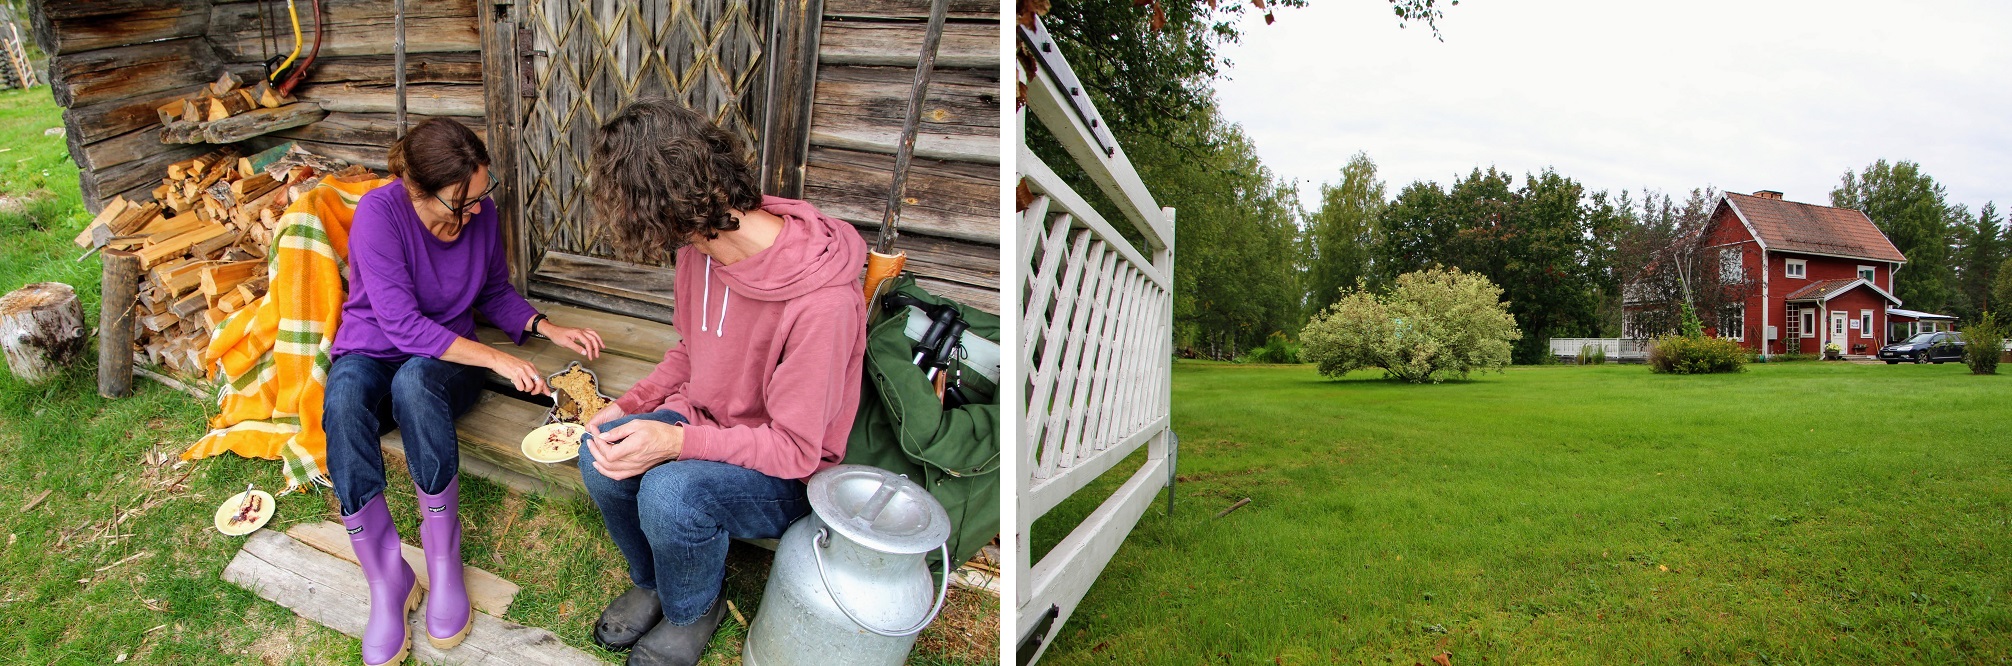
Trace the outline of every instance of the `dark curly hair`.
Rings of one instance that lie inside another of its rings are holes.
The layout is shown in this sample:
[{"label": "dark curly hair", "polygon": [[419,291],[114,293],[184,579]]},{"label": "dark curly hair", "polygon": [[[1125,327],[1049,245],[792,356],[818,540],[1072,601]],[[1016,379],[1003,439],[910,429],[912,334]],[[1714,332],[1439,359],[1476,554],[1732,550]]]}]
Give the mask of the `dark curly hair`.
[{"label": "dark curly hair", "polygon": [[480,168],[490,165],[490,157],[482,140],[470,129],[458,122],[444,118],[431,118],[413,127],[390,147],[387,159],[389,170],[394,177],[401,178],[424,194],[435,194],[447,187],[465,182]]},{"label": "dark curly hair", "polygon": [[596,216],[614,232],[616,249],[627,259],[654,264],[696,236],[715,239],[720,232],[738,229],[738,221],[730,212],[753,210],[761,205],[761,193],[736,137],[693,110],[664,98],[645,98],[628,105],[598,129],[591,153],[591,188]]}]

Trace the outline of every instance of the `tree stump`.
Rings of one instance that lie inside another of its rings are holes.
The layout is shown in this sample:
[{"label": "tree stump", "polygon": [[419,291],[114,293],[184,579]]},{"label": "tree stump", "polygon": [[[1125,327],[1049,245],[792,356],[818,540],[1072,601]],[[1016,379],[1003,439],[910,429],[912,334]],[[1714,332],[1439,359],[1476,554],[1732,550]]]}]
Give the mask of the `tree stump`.
[{"label": "tree stump", "polygon": [[29,383],[39,383],[76,358],[84,348],[86,331],[82,308],[73,288],[63,283],[46,282],[32,284],[0,297],[0,352],[4,352],[8,367],[15,376]]}]

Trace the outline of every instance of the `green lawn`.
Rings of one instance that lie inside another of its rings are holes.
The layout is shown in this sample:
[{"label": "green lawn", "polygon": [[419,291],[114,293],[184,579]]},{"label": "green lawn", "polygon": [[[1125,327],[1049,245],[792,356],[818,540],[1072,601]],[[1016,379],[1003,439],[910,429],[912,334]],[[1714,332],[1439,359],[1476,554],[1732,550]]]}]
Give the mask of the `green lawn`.
[{"label": "green lawn", "polygon": [[[1972,376],[1960,365],[1868,366],[1815,362],[1757,365],[1738,375],[1660,376],[1640,366],[1524,367],[1437,386],[1392,383],[1367,372],[1332,382],[1305,366],[1251,366],[1182,362],[1174,369],[1174,423],[1181,440],[1177,512],[1169,518],[1162,500],[1148,512],[1062,632],[1043,664],[1135,663],[1214,664],[1425,663],[1445,651],[1454,663],[2005,663],[2012,651],[2012,376]],[[1049,547],[1125,476],[1113,473],[1036,525],[1037,546]],[[1254,502],[1219,520],[1215,514],[1245,496]]]},{"label": "green lawn", "polygon": [[[358,643],[218,578],[241,542],[208,528],[215,505],[250,482],[277,492],[284,483],[278,463],[224,456],[179,466],[146,464],[154,451],[178,453],[202,433],[213,404],[137,379],[133,398],[105,401],[95,394],[95,352],[48,384],[29,386],[0,369],[0,600],[0,663],[111,663],[125,655],[128,664],[296,664],[359,663]],[[520,495],[474,477],[463,477],[464,558],[523,587],[505,619],[553,630],[568,643],[618,662],[621,656],[591,646],[588,627],[606,602],[628,586],[625,565],[602,529],[598,512],[584,499]],[[100,264],[95,258],[81,262],[70,240],[90,219],[78,203],[77,176],[60,136],[45,136],[42,130],[63,124],[46,86],[26,92],[0,92],[0,197],[29,197],[25,214],[0,213],[0,294],[34,281],[57,280],[79,288],[90,321],[96,321]],[[998,599],[954,588],[950,608],[922,636],[914,659],[921,664],[990,663],[997,653]],[[738,543],[729,559],[729,599],[751,620],[758,604],[770,554]],[[284,495],[269,530],[340,517],[332,491]],[[389,470],[389,502],[407,543],[418,544],[413,488],[402,466]],[[745,627],[728,617],[705,664],[735,664]],[[45,490],[48,498],[23,512]]]}]

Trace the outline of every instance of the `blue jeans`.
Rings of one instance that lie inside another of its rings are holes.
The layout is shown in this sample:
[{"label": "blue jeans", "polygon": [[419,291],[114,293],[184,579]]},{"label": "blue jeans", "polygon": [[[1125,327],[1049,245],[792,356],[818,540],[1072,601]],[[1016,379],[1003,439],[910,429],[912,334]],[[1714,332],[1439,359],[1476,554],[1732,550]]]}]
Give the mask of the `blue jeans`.
[{"label": "blue jeans", "polygon": [[383,361],[356,353],[336,357],[330,367],[324,402],[323,427],[327,436],[327,465],[344,516],[353,514],[385,490],[385,473],[380,438],[395,426],[401,430],[408,471],[419,489],[430,494],[442,493],[458,472],[458,442],[453,421],[476,404],[485,378],[482,369],[425,357],[411,357],[403,361]]},{"label": "blue jeans", "polygon": [[[775,538],[809,510],[804,481],[774,478],[743,467],[713,461],[691,460],[664,462],[638,476],[616,481],[602,475],[593,466],[592,453],[583,438],[578,463],[587,490],[600,509],[607,530],[628,564],[631,580],[636,586],[657,591],[665,620],[684,627],[696,621],[708,611],[721,591],[730,538]],[[665,410],[624,417],[602,427],[603,431],[635,419],[648,419],[676,425],[688,420],[676,411]]]}]

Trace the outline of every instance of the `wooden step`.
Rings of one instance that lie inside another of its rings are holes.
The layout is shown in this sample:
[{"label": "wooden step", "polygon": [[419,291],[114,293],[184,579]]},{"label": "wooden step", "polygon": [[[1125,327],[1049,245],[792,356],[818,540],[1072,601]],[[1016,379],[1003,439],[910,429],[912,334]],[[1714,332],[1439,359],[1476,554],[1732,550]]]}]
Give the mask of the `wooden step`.
[{"label": "wooden step", "polygon": [[[519,586],[483,569],[464,564],[464,584],[472,606],[478,611],[500,616],[506,614],[509,606],[519,591]],[[332,521],[323,521],[316,523],[300,523],[286,530],[286,534],[303,543],[353,564],[358,562],[349,537],[342,525]],[[430,591],[430,575],[427,569],[422,549],[409,543],[401,543],[403,557],[415,572],[418,586]]]},{"label": "wooden step", "polygon": [[[358,566],[273,530],[257,530],[247,537],[244,545],[223,572],[221,578],[290,609],[301,616],[349,636],[361,638],[368,615],[369,590]],[[486,612],[475,612],[473,629],[463,642],[450,651],[439,650],[424,638],[425,606],[410,615],[413,660],[421,663],[518,664],[601,664],[594,656],[565,644],[553,632],[501,620]]]}]

